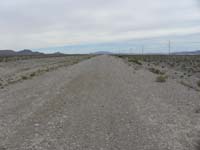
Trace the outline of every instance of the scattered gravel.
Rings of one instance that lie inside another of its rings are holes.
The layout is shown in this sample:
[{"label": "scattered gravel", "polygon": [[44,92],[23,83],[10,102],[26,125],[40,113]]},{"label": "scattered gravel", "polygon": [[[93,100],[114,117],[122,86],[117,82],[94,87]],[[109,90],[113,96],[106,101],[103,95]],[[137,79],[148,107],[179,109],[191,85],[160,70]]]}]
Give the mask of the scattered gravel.
[{"label": "scattered gravel", "polygon": [[136,70],[131,66],[129,66],[120,59],[110,56],[98,56],[69,67],[62,67],[55,70],[25,81],[14,84],[0,90],[0,149],[9,150],[134,150],[195,150],[198,148],[200,128],[200,117],[197,111],[200,107],[200,93],[192,89],[189,89],[170,78],[162,84],[154,81],[157,75],[142,67]]}]

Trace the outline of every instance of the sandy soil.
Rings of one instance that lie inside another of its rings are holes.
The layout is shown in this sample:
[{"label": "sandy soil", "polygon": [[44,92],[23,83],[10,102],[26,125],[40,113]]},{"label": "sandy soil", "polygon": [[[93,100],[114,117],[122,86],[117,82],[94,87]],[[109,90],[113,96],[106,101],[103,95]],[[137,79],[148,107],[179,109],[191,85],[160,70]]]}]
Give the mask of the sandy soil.
[{"label": "sandy soil", "polygon": [[131,66],[129,66],[121,59],[110,56],[99,56],[68,67],[61,67],[57,69],[26,80],[22,82],[18,82],[5,87],[4,89],[0,89],[0,149],[5,150],[109,150],[198,150],[200,146],[200,111],[198,112],[200,108],[200,93],[192,89],[186,87],[169,78],[166,83],[161,83],[155,82],[156,75],[142,67],[135,69]]}]

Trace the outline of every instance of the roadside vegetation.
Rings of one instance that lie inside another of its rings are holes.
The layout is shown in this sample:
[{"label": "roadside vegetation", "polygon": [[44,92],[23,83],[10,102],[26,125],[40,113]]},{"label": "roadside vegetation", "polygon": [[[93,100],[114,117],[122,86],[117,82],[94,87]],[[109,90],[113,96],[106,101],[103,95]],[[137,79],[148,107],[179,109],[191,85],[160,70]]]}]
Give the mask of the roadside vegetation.
[{"label": "roadside vegetation", "polygon": [[155,74],[158,74],[162,75],[166,74],[162,71],[161,71],[158,69],[152,67],[148,69],[150,70],[149,71]]},{"label": "roadside vegetation", "polygon": [[[8,65],[9,67],[12,63],[13,66],[16,70],[17,71],[12,74],[6,75],[1,75],[0,82],[0,88],[4,88],[4,87],[14,83],[26,80],[31,79],[35,77],[39,76],[45,73],[56,70],[61,67],[66,67],[80,62],[81,61],[88,59],[92,57],[92,55],[69,55],[71,56],[53,57],[53,58],[55,62],[51,62],[52,59],[45,60],[47,56],[44,56],[46,57],[42,59],[43,56],[41,56],[38,60],[38,56],[36,57],[37,56],[30,57],[32,56],[26,56],[7,57],[1,58],[0,67],[5,68],[11,70],[6,66]],[[35,66],[31,64],[35,62],[40,60],[41,62],[46,61],[45,65],[39,63],[39,66],[33,67]],[[19,64],[26,64],[27,63],[29,67],[24,68],[23,65],[22,66],[22,68],[21,69],[18,65],[16,68],[16,64],[19,62]],[[22,61],[24,62],[20,61],[25,59],[29,59],[26,61]],[[17,68],[18,67],[19,67],[19,71]]]},{"label": "roadside vegetation", "polygon": [[166,81],[168,77],[165,75],[159,75],[158,77],[157,75],[156,82],[162,82],[160,83],[166,82]]},{"label": "roadside vegetation", "polygon": [[198,55],[148,55],[116,55],[116,56],[125,60],[128,60],[129,63],[141,65],[142,63],[142,67],[157,75],[158,75],[156,81],[166,82],[166,76],[168,76],[168,78],[176,80],[179,83],[183,85],[191,88],[200,90],[200,56]]},{"label": "roadside vegetation", "polygon": [[161,66],[162,68],[167,67],[176,68],[179,70],[185,71],[187,73],[196,73],[200,71],[200,57],[197,55],[186,55],[188,56],[182,55],[169,55],[171,56],[165,55],[116,55],[119,57],[124,59],[126,58],[129,60],[136,60],[140,62],[144,62],[155,65],[156,66]]},{"label": "roadside vegetation", "polygon": [[3,62],[17,61],[22,60],[36,59],[51,58],[59,57],[57,58],[62,57],[75,57],[73,56],[80,57],[86,57],[84,58],[88,57],[89,58],[93,56],[91,55],[83,55],[79,54],[75,55],[65,54],[67,55],[63,54],[61,55],[57,54],[59,55],[55,54],[43,54],[41,55],[28,55],[12,56],[0,56],[0,63]]},{"label": "roadside vegetation", "polygon": [[128,61],[134,63],[138,65],[142,65],[142,64],[138,59],[132,58],[128,58]]}]

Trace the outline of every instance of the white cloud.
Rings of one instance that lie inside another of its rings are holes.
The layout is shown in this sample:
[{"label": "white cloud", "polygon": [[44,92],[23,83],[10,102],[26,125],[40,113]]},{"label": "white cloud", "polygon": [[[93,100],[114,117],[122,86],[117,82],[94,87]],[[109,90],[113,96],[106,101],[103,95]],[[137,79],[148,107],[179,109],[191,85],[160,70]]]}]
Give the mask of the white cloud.
[{"label": "white cloud", "polygon": [[10,48],[11,49],[34,48],[46,47],[73,44],[77,44],[93,42],[103,42],[136,38],[156,37],[175,34],[178,35],[196,33],[200,32],[200,14],[198,6],[195,0],[166,0],[168,1],[160,0],[111,0],[43,0],[2,0],[0,6],[0,49]]}]

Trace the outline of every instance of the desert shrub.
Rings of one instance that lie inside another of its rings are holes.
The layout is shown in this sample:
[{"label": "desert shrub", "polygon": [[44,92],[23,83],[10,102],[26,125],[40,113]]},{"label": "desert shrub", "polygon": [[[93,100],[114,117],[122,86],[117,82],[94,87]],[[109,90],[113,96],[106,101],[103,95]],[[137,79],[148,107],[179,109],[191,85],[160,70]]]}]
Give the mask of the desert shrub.
[{"label": "desert shrub", "polygon": [[20,77],[24,80],[27,80],[28,78],[28,77],[24,75]]},{"label": "desert shrub", "polygon": [[159,74],[163,75],[165,73],[159,70],[160,69],[153,68],[149,68],[149,69],[152,73]]},{"label": "desert shrub", "polygon": [[129,58],[128,61],[131,62],[135,63],[139,65],[143,65],[142,64],[139,60],[133,58]]},{"label": "desert shrub", "polygon": [[34,72],[29,75],[32,77],[33,77],[37,74]]},{"label": "desert shrub", "polygon": [[174,67],[176,65],[173,63],[168,64],[171,66],[169,67]]},{"label": "desert shrub", "polygon": [[181,66],[182,69],[185,69],[186,67],[185,63],[184,65],[183,63]]},{"label": "desert shrub", "polygon": [[200,150],[200,141],[197,141],[195,148],[195,150]]},{"label": "desert shrub", "polygon": [[158,76],[157,75],[156,82],[166,82],[166,79],[169,77],[162,75]]},{"label": "desert shrub", "polygon": [[51,69],[47,67],[45,70],[47,72],[51,71],[49,70]]},{"label": "desert shrub", "polygon": [[198,87],[200,87],[200,79],[197,83]]},{"label": "desert shrub", "polygon": [[200,113],[200,108],[199,108],[195,110],[195,113]]}]

